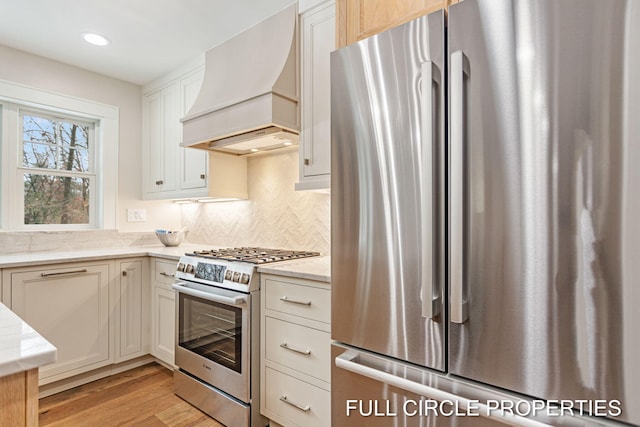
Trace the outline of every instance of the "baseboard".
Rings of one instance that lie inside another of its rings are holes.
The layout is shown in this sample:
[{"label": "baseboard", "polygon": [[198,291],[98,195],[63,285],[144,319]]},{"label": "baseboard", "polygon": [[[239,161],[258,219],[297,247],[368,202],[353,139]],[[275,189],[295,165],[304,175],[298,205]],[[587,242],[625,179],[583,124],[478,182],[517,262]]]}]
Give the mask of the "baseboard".
[{"label": "baseboard", "polygon": [[[113,375],[141,366],[158,361],[157,359],[150,355],[146,355],[123,362],[118,364],[110,365],[100,368],[68,378],[40,386],[39,389],[39,398],[43,398],[72,388]],[[171,368],[163,363],[166,367]]]}]

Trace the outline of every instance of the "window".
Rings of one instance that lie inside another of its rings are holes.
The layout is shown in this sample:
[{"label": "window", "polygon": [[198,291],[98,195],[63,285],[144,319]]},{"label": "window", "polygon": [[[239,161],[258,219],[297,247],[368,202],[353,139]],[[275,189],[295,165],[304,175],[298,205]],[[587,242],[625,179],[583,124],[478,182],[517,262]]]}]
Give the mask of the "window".
[{"label": "window", "polygon": [[22,163],[19,168],[24,184],[23,198],[24,206],[24,224],[62,224],[91,225],[95,216],[95,203],[92,199],[95,192],[96,180],[94,154],[94,124],[86,122],[70,117],[56,116],[30,111],[21,111]]},{"label": "window", "polygon": [[0,80],[0,230],[48,230],[115,229],[117,213],[119,109],[114,106]]}]

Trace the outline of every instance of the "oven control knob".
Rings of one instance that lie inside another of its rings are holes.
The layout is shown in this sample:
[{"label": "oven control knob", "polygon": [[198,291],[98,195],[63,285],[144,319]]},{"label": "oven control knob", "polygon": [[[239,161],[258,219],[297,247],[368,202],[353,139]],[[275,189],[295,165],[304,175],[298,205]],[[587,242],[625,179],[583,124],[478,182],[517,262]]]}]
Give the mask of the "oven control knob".
[{"label": "oven control knob", "polygon": [[184,272],[185,270],[185,264],[181,263],[179,263],[177,267],[177,270],[181,272]]},{"label": "oven control knob", "polygon": [[243,273],[240,278],[240,283],[243,284],[249,284],[250,276],[249,274]]},{"label": "oven control knob", "polygon": [[238,272],[233,272],[233,276],[232,281],[237,283],[241,280],[240,279],[241,274]]},{"label": "oven control knob", "polygon": [[233,276],[233,271],[227,269],[225,273],[224,280],[226,280],[231,281]]},{"label": "oven control knob", "polygon": [[192,264],[188,264],[187,266],[186,264],[185,272],[189,274],[193,274],[194,270],[194,266]]}]

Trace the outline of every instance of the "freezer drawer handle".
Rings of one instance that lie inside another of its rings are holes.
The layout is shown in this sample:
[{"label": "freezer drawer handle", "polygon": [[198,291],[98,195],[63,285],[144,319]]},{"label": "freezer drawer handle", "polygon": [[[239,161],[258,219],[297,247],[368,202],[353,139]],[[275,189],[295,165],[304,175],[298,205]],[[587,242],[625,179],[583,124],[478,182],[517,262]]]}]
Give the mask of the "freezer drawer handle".
[{"label": "freezer drawer handle", "polygon": [[300,300],[292,299],[286,296],[284,296],[280,298],[281,301],[296,304],[310,306],[312,302],[310,301],[304,301]]},{"label": "freezer drawer handle", "polygon": [[450,89],[451,97],[450,118],[451,122],[450,129],[450,219],[451,223],[450,232],[450,320],[454,323],[464,323],[469,317],[468,297],[465,299],[464,242],[464,182],[465,124],[467,120],[465,110],[465,81],[470,79],[470,63],[462,51],[456,51],[451,54],[451,74]]},{"label": "freezer drawer handle", "polygon": [[309,356],[311,354],[311,350],[303,350],[293,347],[289,346],[286,342],[284,342],[280,344],[280,347],[298,353]]},{"label": "freezer drawer handle", "polygon": [[[335,358],[335,365],[337,367],[356,374],[367,377],[379,382],[399,388],[408,392],[413,393],[433,399],[437,401],[447,401],[458,402],[461,409],[467,411],[471,402],[466,398],[394,375],[359,363],[353,360],[357,358],[358,353],[354,351],[346,351]],[[478,411],[481,416],[490,418],[501,423],[517,427],[549,427],[549,425],[541,422],[526,418],[504,411],[494,410],[490,410],[487,406],[476,401],[473,404],[473,408]]]},{"label": "freezer drawer handle", "polygon": [[309,412],[311,408],[309,405],[305,406],[302,406],[293,402],[289,401],[286,395],[282,395],[279,399],[279,400],[292,406],[304,412]]},{"label": "freezer drawer handle", "polygon": [[46,277],[57,276],[74,274],[85,273],[89,271],[86,269],[81,269],[79,270],[75,270],[62,272],[48,273],[41,273],[41,277],[45,278]]}]

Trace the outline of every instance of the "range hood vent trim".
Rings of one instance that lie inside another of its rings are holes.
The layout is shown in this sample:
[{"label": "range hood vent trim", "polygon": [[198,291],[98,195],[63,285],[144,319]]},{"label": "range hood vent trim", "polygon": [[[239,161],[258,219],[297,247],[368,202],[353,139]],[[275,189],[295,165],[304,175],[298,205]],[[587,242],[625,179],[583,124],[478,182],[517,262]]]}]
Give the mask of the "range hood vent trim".
[{"label": "range hood vent trim", "polygon": [[205,56],[205,74],[202,86],[193,107],[183,119],[183,146],[208,150],[219,150],[214,142],[238,135],[273,127],[295,134],[299,131],[297,56],[297,7],[295,3],[207,52]]}]

